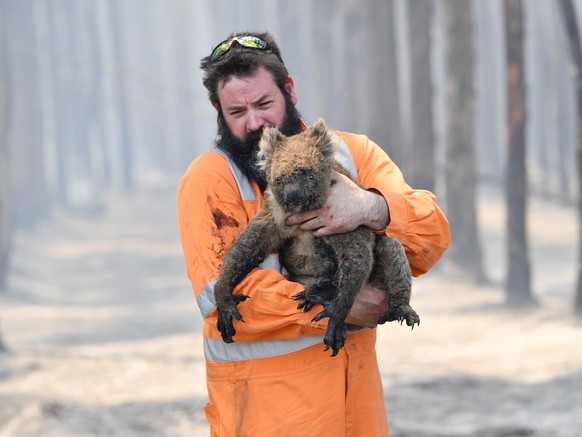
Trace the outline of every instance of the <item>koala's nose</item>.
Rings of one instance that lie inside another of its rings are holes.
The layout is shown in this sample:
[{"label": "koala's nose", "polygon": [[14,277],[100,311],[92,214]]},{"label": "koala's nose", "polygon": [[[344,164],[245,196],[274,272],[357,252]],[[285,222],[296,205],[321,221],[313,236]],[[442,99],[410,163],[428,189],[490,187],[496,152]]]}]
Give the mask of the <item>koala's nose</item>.
[{"label": "koala's nose", "polygon": [[301,200],[301,190],[297,187],[288,187],[285,194],[286,201],[288,205],[293,205],[299,203]]},{"label": "koala's nose", "polygon": [[294,189],[287,192],[287,199],[291,201],[297,201],[300,197],[300,192],[298,189]]}]

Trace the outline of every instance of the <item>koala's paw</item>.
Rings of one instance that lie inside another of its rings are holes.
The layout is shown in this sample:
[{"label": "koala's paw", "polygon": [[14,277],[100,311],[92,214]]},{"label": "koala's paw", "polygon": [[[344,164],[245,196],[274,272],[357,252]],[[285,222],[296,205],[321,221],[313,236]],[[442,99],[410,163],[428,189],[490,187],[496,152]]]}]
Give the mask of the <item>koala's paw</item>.
[{"label": "koala's paw", "polygon": [[322,304],[325,307],[329,306],[337,293],[337,288],[330,279],[324,279],[319,282],[307,287],[303,292],[298,293],[291,298],[294,300],[301,300],[296,308],[302,309],[306,312],[310,311],[316,303]]},{"label": "koala's paw", "polygon": [[231,343],[234,341],[232,337],[234,336],[236,332],[233,325],[232,319],[234,318],[240,321],[245,322],[237,308],[238,303],[246,300],[249,296],[239,294],[237,295],[231,295],[219,305],[217,303],[218,316],[217,323],[217,327],[220,332],[224,342]]},{"label": "koala's paw", "polygon": [[300,300],[300,301],[297,306],[297,309],[303,309],[304,312],[308,312],[313,308],[314,304],[313,302],[309,301],[309,300],[306,295],[306,291],[302,291],[292,296],[291,299],[296,300]]},{"label": "koala's paw", "polygon": [[381,317],[378,321],[379,324],[382,324],[386,322],[397,321],[401,324],[404,322],[413,329],[415,325],[420,325],[420,319],[416,311],[406,304],[401,304],[401,305],[390,307],[389,311]]},{"label": "koala's paw", "polygon": [[338,321],[330,318],[327,329],[326,334],[323,340],[326,346],[325,351],[332,349],[332,357],[337,355],[339,351],[344,345],[346,341],[347,337],[347,329],[345,323],[342,321]]}]

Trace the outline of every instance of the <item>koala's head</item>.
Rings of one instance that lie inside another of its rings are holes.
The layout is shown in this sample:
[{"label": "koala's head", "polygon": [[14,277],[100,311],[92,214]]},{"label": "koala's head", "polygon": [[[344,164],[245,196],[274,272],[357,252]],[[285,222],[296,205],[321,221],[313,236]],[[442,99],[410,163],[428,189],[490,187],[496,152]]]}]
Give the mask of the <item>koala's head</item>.
[{"label": "koala's head", "polygon": [[264,130],[260,143],[259,160],[259,165],[265,172],[269,186],[277,202],[287,211],[293,213],[315,209],[321,207],[328,195],[331,185],[332,165],[334,161],[334,153],[337,146],[336,136],[332,135],[323,119],[318,119],[315,123],[299,134],[287,137],[274,127],[269,127]]}]

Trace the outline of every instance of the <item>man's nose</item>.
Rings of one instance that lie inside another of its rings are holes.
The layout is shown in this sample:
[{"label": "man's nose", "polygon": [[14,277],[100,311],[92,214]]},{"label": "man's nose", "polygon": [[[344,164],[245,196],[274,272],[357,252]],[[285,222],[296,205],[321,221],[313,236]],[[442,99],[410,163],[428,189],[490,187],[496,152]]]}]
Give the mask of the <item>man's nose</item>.
[{"label": "man's nose", "polygon": [[251,110],[248,114],[246,129],[247,129],[247,132],[253,132],[258,130],[263,127],[264,123],[264,121],[262,117],[258,114]]}]

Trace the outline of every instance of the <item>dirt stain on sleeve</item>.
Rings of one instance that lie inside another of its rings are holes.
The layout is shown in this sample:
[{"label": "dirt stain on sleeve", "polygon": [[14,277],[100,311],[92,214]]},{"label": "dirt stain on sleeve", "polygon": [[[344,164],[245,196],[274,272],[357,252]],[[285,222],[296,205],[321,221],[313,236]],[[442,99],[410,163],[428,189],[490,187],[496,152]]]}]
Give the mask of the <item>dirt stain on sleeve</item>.
[{"label": "dirt stain on sleeve", "polygon": [[216,225],[219,230],[225,227],[239,227],[239,222],[233,217],[226,214],[221,210],[215,207],[212,211],[214,221]]}]

